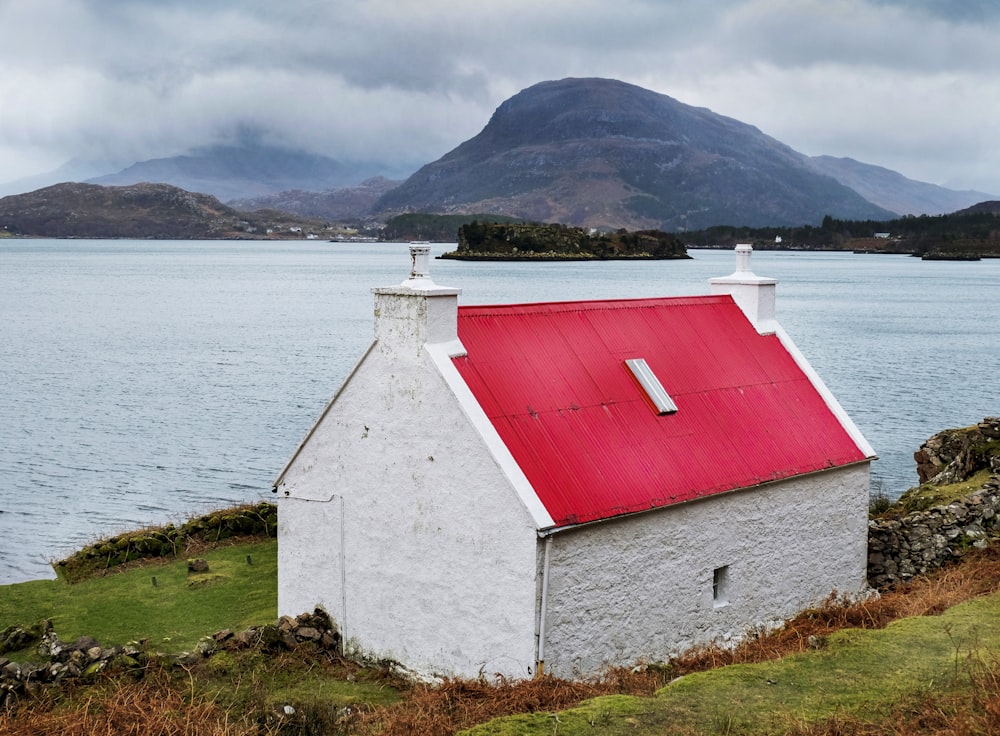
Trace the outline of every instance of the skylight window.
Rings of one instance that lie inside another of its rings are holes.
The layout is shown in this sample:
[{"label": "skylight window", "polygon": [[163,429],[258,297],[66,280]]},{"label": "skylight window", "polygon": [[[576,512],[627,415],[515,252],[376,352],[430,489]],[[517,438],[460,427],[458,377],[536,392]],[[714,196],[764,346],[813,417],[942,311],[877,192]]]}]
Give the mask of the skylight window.
[{"label": "skylight window", "polygon": [[644,391],[659,415],[671,414],[677,412],[678,408],[645,360],[641,358],[626,359],[625,364]]}]

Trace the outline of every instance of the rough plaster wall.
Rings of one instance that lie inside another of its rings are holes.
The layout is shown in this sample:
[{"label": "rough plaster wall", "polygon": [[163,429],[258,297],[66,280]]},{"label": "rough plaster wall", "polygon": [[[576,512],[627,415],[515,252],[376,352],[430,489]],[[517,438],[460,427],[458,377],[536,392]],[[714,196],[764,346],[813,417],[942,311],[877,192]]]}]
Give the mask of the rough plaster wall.
[{"label": "rough plaster wall", "polygon": [[[863,464],[694,502],[609,523],[583,527],[554,536],[551,547],[545,642],[546,671],[561,676],[595,673],[607,666],[662,660],[697,643],[741,636],[749,626],[787,617],[826,598],[831,592],[854,593],[865,588],[869,467]],[[728,565],[729,603],[718,607],[713,600],[713,571]]]},{"label": "rough plaster wall", "polygon": [[[278,532],[279,543],[278,550],[279,580],[278,607],[281,614],[295,615],[311,611],[318,606],[325,610],[335,619],[343,619],[343,598],[341,594],[341,518],[342,498],[329,493],[324,500],[284,497],[279,500]],[[294,533],[303,526],[304,521],[310,529],[322,529],[319,544],[312,535]],[[309,581],[308,585],[295,584],[296,581]]]},{"label": "rough plaster wall", "polygon": [[[294,615],[320,602],[342,627],[350,650],[372,657],[393,659],[420,674],[448,674],[475,677],[481,672],[527,677],[534,668],[536,535],[530,518],[505,481],[421,345],[412,342],[395,352],[390,348],[392,323],[382,322],[379,342],[359,367],[285,475],[285,482],[279,489],[279,612]],[[344,496],[346,616],[341,611],[341,591],[334,567],[339,541],[331,525],[336,513],[317,513],[318,504],[300,499],[327,499],[333,494]]]}]

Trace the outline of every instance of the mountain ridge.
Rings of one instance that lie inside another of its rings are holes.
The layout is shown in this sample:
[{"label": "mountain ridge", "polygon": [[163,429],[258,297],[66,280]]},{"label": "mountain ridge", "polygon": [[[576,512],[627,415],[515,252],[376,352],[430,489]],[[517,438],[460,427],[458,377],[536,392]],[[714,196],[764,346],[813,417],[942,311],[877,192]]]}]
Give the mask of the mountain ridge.
[{"label": "mountain ridge", "polygon": [[332,220],[339,220],[357,218],[369,212],[376,201],[384,194],[402,183],[402,180],[393,180],[378,176],[366,180],[357,185],[318,192],[296,189],[249,198],[230,200],[229,205],[240,210],[275,209],[306,217],[314,217]]},{"label": "mountain ridge", "polygon": [[996,199],[995,195],[974,190],[952,190],[933,184],[909,179],[901,174],[884,167],[864,163],[848,157],[824,156],[807,157],[807,162],[819,171],[856,191],[867,200],[899,215],[933,215],[946,214],[982,201]]},{"label": "mountain ridge", "polygon": [[211,195],[191,192],[170,185],[145,183],[126,186],[106,186],[95,184],[67,182],[54,185],[28,193],[0,198],[0,223],[7,234],[56,238],[201,239],[307,237],[309,233],[322,231],[326,226],[319,221],[291,219],[286,213],[262,211],[247,213],[228,207]]},{"label": "mountain ridge", "polygon": [[619,80],[570,78],[533,85],[503,102],[480,133],[421,169],[378,201],[373,209],[390,213],[410,211],[496,211],[503,214],[581,226],[639,229],[652,227],[668,230],[695,229],[721,223],[746,225],[819,223],[825,214],[854,219],[878,219],[894,214],[867,201],[854,191],[807,165],[802,155],[750,125]]},{"label": "mountain ridge", "polygon": [[[841,219],[890,219],[899,215],[944,214],[1000,197],[982,192],[953,190],[910,179],[886,168],[834,156],[807,156],[764,134],[756,127],[615,79],[568,79],[537,83],[501,103],[480,133],[404,180],[387,165],[348,163],[290,148],[263,144],[259,137],[244,137],[238,144],[203,147],[184,155],[137,162],[115,173],[88,177],[85,182],[119,187],[152,181],[211,195],[239,210],[279,209],[298,217],[373,223],[407,211],[447,214],[493,213],[523,219],[607,228],[693,230],[716,225],[771,226],[814,224],[828,214]],[[80,161],[49,173],[69,177],[93,172],[96,161]],[[21,180],[37,187],[47,176]],[[0,195],[11,191],[10,184],[0,187]]]},{"label": "mountain ridge", "polygon": [[386,167],[379,164],[348,162],[295,149],[252,142],[245,142],[238,145],[219,145],[196,149],[187,154],[137,162],[118,172],[90,178],[85,183],[118,186],[125,186],[147,182],[166,183],[190,191],[212,195],[223,201],[237,200],[276,194],[292,190],[323,191],[353,186],[381,174]]}]

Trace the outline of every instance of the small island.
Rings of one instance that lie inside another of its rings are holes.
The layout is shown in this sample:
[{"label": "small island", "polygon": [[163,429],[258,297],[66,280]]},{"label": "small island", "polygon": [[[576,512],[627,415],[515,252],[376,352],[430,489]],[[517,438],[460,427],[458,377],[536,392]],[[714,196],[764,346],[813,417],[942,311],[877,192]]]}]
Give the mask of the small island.
[{"label": "small island", "polygon": [[474,221],[459,227],[457,239],[457,250],[445,253],[438,257],[446,259],[508,261],[632,260],[689,259],[684,245],[676,236],[657,230],[646,230],[630,232],[623,230],[608,233],[556,224],[497,223]]}]

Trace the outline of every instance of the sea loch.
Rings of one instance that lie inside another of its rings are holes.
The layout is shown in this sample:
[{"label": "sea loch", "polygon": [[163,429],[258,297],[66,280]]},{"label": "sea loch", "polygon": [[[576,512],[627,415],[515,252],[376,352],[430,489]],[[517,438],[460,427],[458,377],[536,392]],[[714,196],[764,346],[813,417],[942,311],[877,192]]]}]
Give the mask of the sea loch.
[{"label": "sea loch", "polygon": [[[372,287],[399,283],[408,275],[409,261],[406,244],[335,244],[315,242],[0,240],[0,386],[0,584],[53,575],[48,562],[99,536],[140,525],[180,520],[213,507],[271,497],[269,485],[372,336]],[[777,317],[881,456],[873,466],[887,494],[895,496],[917,481],[911,455],[930,434],[947,427],[967,425],[1000,412],[1000,328],[994,310],[1000,299],[1000,260],[930,263],[907,257],[829,253],[756,252],[753,271],[778,279]],[[536,263],[432,261],[432,275],[438,283],[463,288],[462,304],[708,293],[707,279],[734,271],[733,252],[696,250],[688,261]],[[435,255],[454,246],[434,245]]]}]

